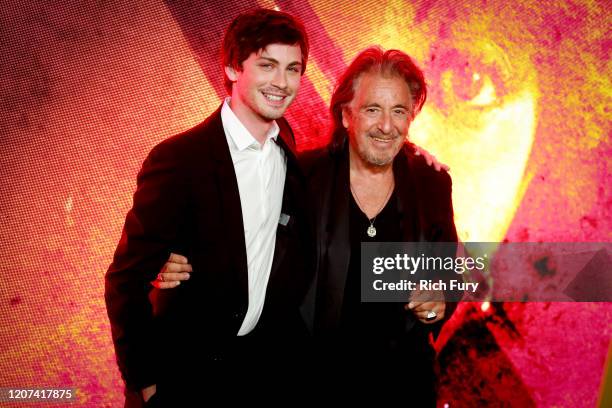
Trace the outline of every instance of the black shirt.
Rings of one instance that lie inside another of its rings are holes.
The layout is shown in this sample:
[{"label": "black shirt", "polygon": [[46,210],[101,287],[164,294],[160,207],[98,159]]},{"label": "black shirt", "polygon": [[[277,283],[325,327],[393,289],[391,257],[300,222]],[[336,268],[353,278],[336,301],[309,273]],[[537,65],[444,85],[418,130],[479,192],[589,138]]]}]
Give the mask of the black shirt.
[{"label": "black shirt", "polygon": [[[351,351],[349,346],[347,352],[356,353],[361,358],[373,358],[377,359],[396,349],[399,339],[405,331],[406,319],[406,312],[402,303],[361,303],[361,242],[394,242],[403,241],[396,195],[394,191],[385,206],[375,218],[373,225],[376,229],[376,235],[372,237],[368,236],[367,231],[371,223],[367,216],[362,212],[351,193],[350,198],[349,230],[351,253],[340,321],[340,336],[359,349]],[[345,348],[348,342],[343,342]]]}]

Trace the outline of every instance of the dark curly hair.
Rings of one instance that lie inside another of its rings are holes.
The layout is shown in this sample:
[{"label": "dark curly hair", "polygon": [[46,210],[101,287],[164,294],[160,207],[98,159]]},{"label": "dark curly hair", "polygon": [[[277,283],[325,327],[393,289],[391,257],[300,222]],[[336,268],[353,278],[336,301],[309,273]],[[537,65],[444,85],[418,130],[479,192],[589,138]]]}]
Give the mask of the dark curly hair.
[{"label": "dark curly hair", "polygon": [[[309,49],[309,41],[303,24],[294,17],[287,13],[268,9],[258,8],[238,15],[231,23],[227,29],[222,44],[222,66],[241,70],[243,61],[247,59],[250,55],[264,49],[269,45],[275,43],[300,46],[302,59],[302,76],[305,72]],[[224,84],[227,91],[231,93],[232,83],[224,73]]]}]

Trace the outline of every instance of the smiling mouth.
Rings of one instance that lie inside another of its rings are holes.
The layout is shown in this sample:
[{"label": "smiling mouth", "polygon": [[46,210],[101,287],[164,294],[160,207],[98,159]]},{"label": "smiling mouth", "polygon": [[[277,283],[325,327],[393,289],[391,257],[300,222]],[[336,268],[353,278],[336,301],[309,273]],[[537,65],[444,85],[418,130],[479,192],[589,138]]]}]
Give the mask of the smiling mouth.
[{"label": "smiling mouth", "polygon": [[382,138],[370,135],[370,139],[371,137],[374,141],[382,143],[389,143],[393,142],[396,138],[395,137],[387,138]]},{"label": "smiling mouth", "polygon": [[281,95],[273,94],[262,92],[262,93],[267,100],[274,103],[282,103],[285,99],[288,96],[286,95]]}]

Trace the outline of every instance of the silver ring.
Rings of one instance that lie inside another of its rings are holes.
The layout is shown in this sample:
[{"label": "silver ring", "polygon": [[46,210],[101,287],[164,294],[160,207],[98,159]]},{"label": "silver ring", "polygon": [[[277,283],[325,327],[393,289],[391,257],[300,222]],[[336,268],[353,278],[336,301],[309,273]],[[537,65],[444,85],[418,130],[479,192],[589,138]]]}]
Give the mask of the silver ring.
[{"label": "silver ring", "polygon": [[426,320],[433,320],[437,317],[437,313],[434,311],[429,311],[426,317]]}]

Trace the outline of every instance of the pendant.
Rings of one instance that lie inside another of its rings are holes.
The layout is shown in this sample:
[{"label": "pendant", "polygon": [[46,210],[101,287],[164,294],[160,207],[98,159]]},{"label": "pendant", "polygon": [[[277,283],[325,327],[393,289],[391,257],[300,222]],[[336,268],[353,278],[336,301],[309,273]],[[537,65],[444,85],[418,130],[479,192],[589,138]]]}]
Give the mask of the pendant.
[{"label": "pendant", "polygon": [[367,230],[367,235],[370,237],[375,237],[377,232],[375,227],[372,225],[370,225]]}]

